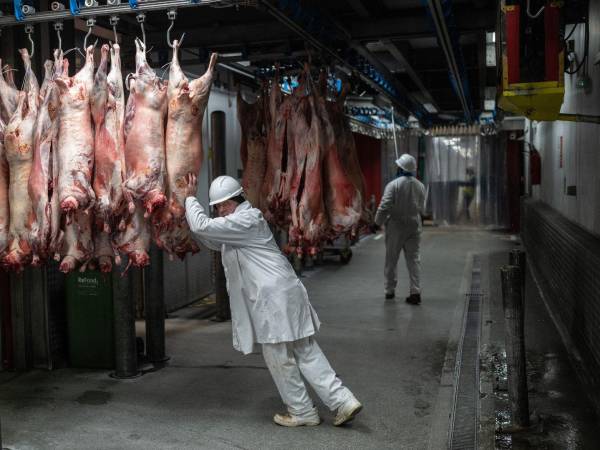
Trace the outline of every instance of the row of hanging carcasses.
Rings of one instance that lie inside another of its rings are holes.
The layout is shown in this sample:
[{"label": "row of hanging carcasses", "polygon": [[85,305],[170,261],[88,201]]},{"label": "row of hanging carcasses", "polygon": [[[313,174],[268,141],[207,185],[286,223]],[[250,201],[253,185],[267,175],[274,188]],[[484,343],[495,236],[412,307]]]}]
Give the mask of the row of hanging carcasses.
[{"label": "row of hanging carcasses", "polygon": [[19,272],[29,264],[38,266],[50,259],[59,260],[62,272],[97,266],[104,272],[112,270],[113,261],[120,263],[120,254],[127,254],[130,264],[141,267],[149,264],[148,250],[152,239],[162,248],[181,257],[187,253],[199,251],[185,220],[185,176],[189,173],[199,173],[202,160],[202,120],[210,92],[216,55],[212,55],[207,72],[200,78],[189,82],[181,69],[177,56],[179,44],[175,41],[168,83],[159,78],[147,63],[144,43],[136,39],[136,72],[126,77],[130,93],[126,103],[118,44],[102,46],[99,68],[94,74],[94,46],[86,48],[85,64],[76,75],[69,77],[67,60],[59,50],[54,53],[55,59],[46,63],[43,83],[39,87],[27,50],[20,50],[25,68],[23,87],[20,91],[12,81],[11,69],[4,68],[0,81],[0,256],[2,267]]},{"label": "row of hanging carcasses", "polygon": [[260,208],[270,223],[288,232],[287,251],[314,255],[325,245],[343,235],[356,236],[361,225],[368,223],[368,213],[365,209],[365,185],[352,132],[344,112],[344,100],[350,88],[347,84],[332,102],[327,100],[326,74],[322,71],[317,87],[311,82],[309,67],[305,67],[300,84],[291,95],[284,95],[279,84],[279,73],[272,82],[270,92],[266,82],[258,101],[252,104],[246,103],[238,93],[238,116],[242,129],[241,157],[244,168],[243,187],[248,199],[255,207]]}]

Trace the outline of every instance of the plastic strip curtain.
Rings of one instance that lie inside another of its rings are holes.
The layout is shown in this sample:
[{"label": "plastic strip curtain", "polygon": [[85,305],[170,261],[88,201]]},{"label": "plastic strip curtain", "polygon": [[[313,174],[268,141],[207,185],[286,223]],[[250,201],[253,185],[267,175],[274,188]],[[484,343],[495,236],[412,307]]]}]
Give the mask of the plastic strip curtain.
[{"label": "plastic strip curtain", "polygon": [[506,188],[506,154],[499,136],[484,137],[479,135],[470,135],[466,136],[443,136],[426,138],[426,182],[429,192],[427,204],[427,212],[433,218],[434,224],[439,226],[456,225],[484,226],[492,228],[502,228],[507,225]]}]

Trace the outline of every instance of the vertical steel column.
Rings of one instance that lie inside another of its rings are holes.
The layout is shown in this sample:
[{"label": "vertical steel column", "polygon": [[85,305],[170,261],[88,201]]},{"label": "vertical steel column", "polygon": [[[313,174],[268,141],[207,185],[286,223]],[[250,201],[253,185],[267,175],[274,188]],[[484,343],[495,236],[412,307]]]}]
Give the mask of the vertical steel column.
[{"label": "vertical steel column", "polygon": [[126,266],[127,258],[123,258],[124,262],[113,270],[113,299],[114,321],[115,345],[115,371],[110,375],[114,378],[133,378],[140,375],[138,368],[135,325],[135,306],[133,300],[131,278],[131,273],[128,271],[125,275],[123,272]]},{"label": "vertical steel column", "polygon": [[529,413],[524,332],[524,308],[521,269],[517,266],[508,265],[501,268],[503,302],[505,321],[505,333],[508,375],[508,388],[513,420],[513,424],[517,427],[523,428],[529,426]]},{"label": "vertical steel column", "polygon": [[509,266],[516,266],[520,268],[522,288],[523,290],[522,295],[525,300],[525,286],[527,273],[526,256],[525,251],[519,249],[515,249],[510,251],[509,256]]},{"label": "vertical steel column", "polygon": [[[212,167],[212,179],[225,174],[226,170],[225,151],[226,153],[226,129],[225,114],[221,111],[216,111],[211,114],[210,120],[211,128],[213,162]],[[222,265],[220,252],[213,252],[214,258],[213,262],[215,287],[216,307],[217,311],[216,318],[217,321],[225,321],[230,319],[231,315],[228,294],[226,288],[226,282],[224,270]]]},{"label": "vertical steel column", "polygon": [[150,250],[150,266],[144,268],[144,301],[145,306],[144,311],[146,327],[146,350],[147,360],[152,363],[160,363],[168,360],[165,350],[165,320],[164,285],[163,262],[163,254],[157,246],[152,244]]}]

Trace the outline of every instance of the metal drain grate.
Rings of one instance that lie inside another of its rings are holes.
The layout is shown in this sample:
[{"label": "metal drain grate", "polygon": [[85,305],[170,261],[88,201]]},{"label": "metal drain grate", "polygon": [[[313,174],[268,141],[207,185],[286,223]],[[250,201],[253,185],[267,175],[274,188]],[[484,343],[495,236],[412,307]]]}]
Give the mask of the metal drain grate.
[{"label": "metal drain grate", "polygon": [[455,385],[454,400],[449,437],[449,448],[455,450],[465,450],[469,449],[478,450],[479,392],[479,351],[480,341],[481,303],[483,294],[481,290],[481,261],[479,256],[474,256],[470,292],[467,293],[468,305],[464,322],[464,327],[457,354],[457,361],[455,371]]}]

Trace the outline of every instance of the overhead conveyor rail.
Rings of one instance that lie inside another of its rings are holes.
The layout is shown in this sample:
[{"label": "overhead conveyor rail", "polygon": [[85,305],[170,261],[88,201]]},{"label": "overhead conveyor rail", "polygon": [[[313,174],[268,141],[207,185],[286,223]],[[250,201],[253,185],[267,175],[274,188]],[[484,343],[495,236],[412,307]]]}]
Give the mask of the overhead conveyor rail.
[{"label": "overhead conveyor rail", "polygon": [[[7,16],[0,16],[0,28],[28,23],[37,23],[52,22],[66,19],[91,17],[112,16],[116,15],[137,13],[145,11],[168,10],[166,9],[205,6],[212,6],[221,7],[225,6],[248,5],[248,0],[202,0],[197,2],[188,0],[153,0],[142,2],[131,1],[119,4],[85,7],[79,7],[78,2],[71,0],[78,5],[76,9],[72,4],[70,8],[53,11],[42,11],[27,15],[23,15],[21,20],[17,15]],[[14,0],[17,7],[22,3],[18,0]]]}]

